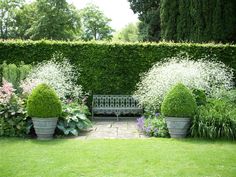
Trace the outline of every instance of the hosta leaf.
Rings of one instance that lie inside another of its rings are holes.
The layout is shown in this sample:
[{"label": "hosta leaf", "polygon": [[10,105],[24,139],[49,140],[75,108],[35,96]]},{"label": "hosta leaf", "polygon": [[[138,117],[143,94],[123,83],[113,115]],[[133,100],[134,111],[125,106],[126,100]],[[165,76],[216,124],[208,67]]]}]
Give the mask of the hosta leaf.
[{"label": "hosta leaf", "polygon": [[78,122],[78,120],[77,116],[72,116],[71,119],[76,122]]},{"label": "hosta leaf", "polygon": [[78,131],[76,129],[73,129],[70,131],[71,133],[72,134],[75,136],[78,136]]},{"label": "hosta leaf", "polygon": [[85,114],[77,114],[78,118],[83,119],[81,120],[86,120],[87,118]]}]

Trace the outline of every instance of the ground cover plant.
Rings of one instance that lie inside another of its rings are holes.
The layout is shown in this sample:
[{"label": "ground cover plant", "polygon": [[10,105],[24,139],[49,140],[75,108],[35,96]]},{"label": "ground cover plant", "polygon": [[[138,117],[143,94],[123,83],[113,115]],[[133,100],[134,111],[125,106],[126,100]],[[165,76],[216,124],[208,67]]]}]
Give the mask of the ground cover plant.
[{"label": "ground cover plant", "polygon": [[217,141],[207,141],[196,139],[175,140],[158,138],[159,139],[127,140],[79,140],[71,139],[63,140],[63,139],[44,142],[40,142],[35,140],[9,139],[2,138],[0,141],[0,151],[1,161],[0,166],[1,176],[29,177],[40,176],[49,177],[53,176],[70,177],[84,176],[88,177],[97,176],[119,176],[123,177],[138,176],[146,177],[155,176],[164,176],[168,177],[175,176],[190,177],[215,176],[234,177],[236,173],[235,158],[236,160],[235,142]]},{"label": "ground cover plant", "polygon": [[166,123],[164,119],[164,116],[160,115],[160,113],[155,113],[157,114],[146,114],[146,115],[141,117],[137,119],[137,126],[138,130],[142,132],[146,135],[152,137],[169,137],[169,135]]}]

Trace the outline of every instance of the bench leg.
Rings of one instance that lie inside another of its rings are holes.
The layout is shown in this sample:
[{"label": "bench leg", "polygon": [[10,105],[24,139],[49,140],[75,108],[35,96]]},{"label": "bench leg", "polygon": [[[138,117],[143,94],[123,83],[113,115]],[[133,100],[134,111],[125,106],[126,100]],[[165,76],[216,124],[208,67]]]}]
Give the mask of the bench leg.
[{"label": "bench leg", "polygon": [[119,121],[119,115],[117,113],[117,121]]}]

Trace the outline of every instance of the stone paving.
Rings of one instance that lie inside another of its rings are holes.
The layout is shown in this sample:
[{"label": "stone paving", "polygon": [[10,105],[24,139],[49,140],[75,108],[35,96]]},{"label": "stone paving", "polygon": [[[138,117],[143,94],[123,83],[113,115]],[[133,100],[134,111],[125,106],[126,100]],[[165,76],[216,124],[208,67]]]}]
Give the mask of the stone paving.
[{"label": "stone paving", "polygon": [[93,128],[89,131],[82,134],[77,138],[82,139],[129,139],[142,138],[146,138],[146,136],[141,133],[137,130],[136,120],[122,120],[118,121],[114,120],[109,120],[111,121],[97,121],[93,122],[94,124]]}]

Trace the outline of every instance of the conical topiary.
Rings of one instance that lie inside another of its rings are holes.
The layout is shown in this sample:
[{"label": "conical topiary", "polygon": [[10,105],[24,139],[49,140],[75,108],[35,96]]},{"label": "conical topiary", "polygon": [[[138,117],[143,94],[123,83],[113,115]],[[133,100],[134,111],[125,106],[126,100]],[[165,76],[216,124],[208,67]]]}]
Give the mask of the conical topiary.
[{"label": "conical topiary", "polygon": [[62,111],[62,110],[61,102],[55,91],[49,86],[45,84],[40,84],[35,88],[29,96],[27,102],[27,112],[30,117],[45,118],[56,118],[60,116]]},{"label": "conical topiary", "polygon": [[165,97],[161,107],[161,112],[167,117],[182,117],[191,118],[194,116],[197,106],[195,99],[192,94],[190,90],[184,85],[180,83],[179,83],[170,90]]}]

